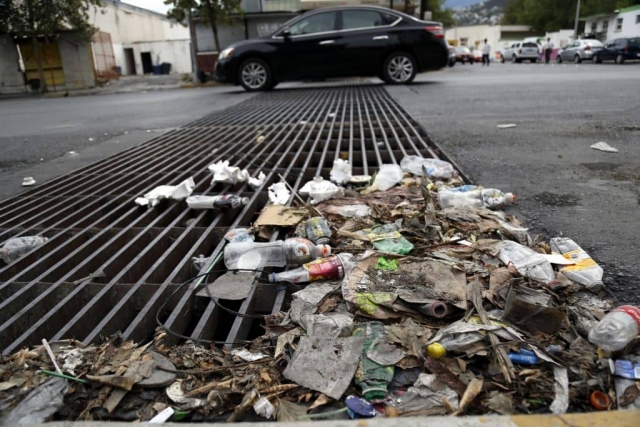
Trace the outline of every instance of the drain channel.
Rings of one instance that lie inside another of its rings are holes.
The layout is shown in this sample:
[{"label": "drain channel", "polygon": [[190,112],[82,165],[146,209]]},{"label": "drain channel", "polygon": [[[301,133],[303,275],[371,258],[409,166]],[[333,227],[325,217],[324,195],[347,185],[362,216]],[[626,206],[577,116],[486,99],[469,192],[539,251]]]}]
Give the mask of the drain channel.
[{"label": "drain channel", "polygon": [[[214,260],[223,251],[223,235],[232,228],[250,225],[267,201],[267,188],[282,176],[297,190],[316,175],[327,177],[335,158],[347,156],[355,174],[373,174],[383,163],[398,163],[405,155],[416,154],[435,158],[439,152],[416,121],[380,86],[353,85],[316,89],[284,90],[265,93],[153,139],[141,145],[58,178],[28,192],[0,203],[0,242],[12,237],[41,234],[49,238],[48,242],[0,270],[0,347],[6,355],[25,345],[33,345],[44,339],[74,338],[87,344],[121,330],[125,338],[143,342],[154,334],[156,311],[179,284],[197,274],[191,260],[202,253]],[[185,287],[160,316],[168,328],[193,338],[233,341],[249,338],[255,320],[221,313],[211,301],[195,297],[194,287]],[[166,203],[149,210],[134,205],[134,199],[161,184],[177,184],[191,175],[196,183],[194,194],[239,194],[251,200],[242,210],[231,212],[194,211],[184,203]],[[211,175],[206,166],[219,160],[229,160],[231,164],[248,169],[254,177],[263,171],[267,177],[263,187],[255,191],[244,185],[211,184]],[[247,299],[235,308],[238,312],[264,314],[282,310],[289,292],[255,283]],[[95,271],[104,271],[105,278],[89,278]]]}]

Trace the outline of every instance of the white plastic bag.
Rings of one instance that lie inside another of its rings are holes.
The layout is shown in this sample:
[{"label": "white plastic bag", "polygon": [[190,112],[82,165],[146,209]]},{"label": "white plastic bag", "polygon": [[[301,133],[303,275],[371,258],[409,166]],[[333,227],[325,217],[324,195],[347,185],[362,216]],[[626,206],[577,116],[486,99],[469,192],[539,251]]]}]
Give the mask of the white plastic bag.
[{"label": "white plastic bag", "polygon": [[195,184],[192,177],[190,177],[176,186],[163,185],[155,188],[141,197],[135,198],[135,203],[141,206],[155,207],[162,199],[167,199],[182,200],[191,195],[195,187]]},{"label": "white plastic bag", "polygon": [[271,203],[281,205],[285,205],[289,199],[291,194],[283,182],[279,182],[271,185],[268,189],[268,196]]},{"label": "white plastic bag", "polygon": [[393,164],[383,164],[380,168],[372,186],[373,187],[380,191],[385,191],[395,186],[403,179],[404,173],[401,167],[397,165]]},{"label": "white plastic bag", "polygon": [[249,178],[248,181],[249,186],[253,189],[255,189],[263,185],[265,181],[266,177],[266,175],[262,172],[260,172],[257,178]]},{"label": "white plastic bag", "polygon": [[330,180],[335,183],[339,185],[343,185],[347,183],[351,180],[352,176],[352,169],[351,165],[347,161],[340,159],[334,160],[332,169],[330,172]]},{"label": "white plastic bag", "polygon": [[316,177],[311,181],[307,182],[299,191],[301,195],[308,196],[312,198],[310,202],[313,205],[317,204],[335,197],[343,197],[343,189],[330,182],[325,180],[321,177]]},{"label": "white plastic bag", "polygon": [[450,163],[441,160],[429,158],[423,158],[414,155],[410,155],[403,158],[400,165],[403,171],[410,173],[416,176],[423,176],[423,165],[429,177],[434,178],[439,178],[448,179],[457,176],[457,172]]}]

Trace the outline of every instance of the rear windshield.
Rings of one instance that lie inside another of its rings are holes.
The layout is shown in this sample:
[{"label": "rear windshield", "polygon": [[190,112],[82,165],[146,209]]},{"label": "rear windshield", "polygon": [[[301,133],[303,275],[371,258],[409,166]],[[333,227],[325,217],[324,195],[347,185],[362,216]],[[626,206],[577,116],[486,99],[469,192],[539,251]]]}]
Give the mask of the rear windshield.
[{"label": "rear windshield", "polygon": [[602,47],[603,45],[600,41],[594,40],[589,40],[585,41],[585,44],[592,47]]},{"label": "rear windshield", "polygon": [[527,42],[522,44],[523,47],[532,47],[536,48],[537,46],[538,45],[532,42]]}]

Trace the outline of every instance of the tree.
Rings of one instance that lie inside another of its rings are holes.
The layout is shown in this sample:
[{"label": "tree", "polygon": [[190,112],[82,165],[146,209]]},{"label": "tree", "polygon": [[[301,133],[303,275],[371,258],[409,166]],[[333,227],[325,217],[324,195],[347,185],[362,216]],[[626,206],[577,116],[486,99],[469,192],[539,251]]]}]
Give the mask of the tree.
[{"label": "tree", "polygon": [[[504,14],[503,23],[508,24],[512,24],[531,25],[535,30],[544,31],[555,31],[568,28],[573,28],[577,4],[577,0],[510,0],[505,7]],[[611,13],[615,10],[633,5],[640,4],[640,0],[581,0],[581,16],[585,16],[602,13]]]},{"label": "tree", "polygon": [[233,19],[233,15],[242,14],[241,0],[165,0],[164,4],[172,6],[172,9],[168,11],[167,16],[180,22],[186,23],[190,11],[195,11],[198,17],[211,27],[217,52],[221,52],[218,34],[218,26],[231,23]]},{"label": "tree", "polygon": [[78,35],[79,39],[89,41],[97,29],[88,22],[90,6],[100,6],[100,0],[0,0],[0,34],[5,34],[14,37],[28,37],[31,41],[36,59],[40,83],[40,92],[46,92],[46,85],[42,65],[40,47],[37,37],[42,36],[54,38],[62,31],[73,31]]},{"label": "tree", "polygon": [[432,11],[432,19],[435,21],[441,22],[445,28],[453,26],[455,23],[451,9],[444,7],[445,0],[421,0],[420,5],[424,7],[424,11]]}]

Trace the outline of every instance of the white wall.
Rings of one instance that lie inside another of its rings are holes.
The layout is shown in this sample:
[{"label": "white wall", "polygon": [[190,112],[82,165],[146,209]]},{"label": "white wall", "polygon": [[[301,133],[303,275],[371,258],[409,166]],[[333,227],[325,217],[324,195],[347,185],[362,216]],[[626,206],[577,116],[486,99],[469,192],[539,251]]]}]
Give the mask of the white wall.
[{"label": "white wall", "polygon": [[133,48],[137,74],[141,75],[143,71],[141,63],[140,52],[152,52],[152,58],[154,66],[159,56],[161,62],[168,62],[172,64],[172,73],[191,73],[190,44],[190,35],[189,28],[178,23],[170,20],[163,15],[121,3],[104,0],[102,8],[93,7],[90,13],[90,23],[99,28],[99,30],[110,34],[113,46],[116,65],[121,67],[123,73],[128,74],[124,52],[124,48]]},{"label": "white wall", "polygon": [[547,38],[550,38],[556,48],[563,48],[574,40],[574,30],[562,30],[555,32],[547,32],[544,37],[543,46]]},{"label": "white wall", "polygon": [[9,37],[0,37],[0,93],[4,94],[13,93],[22,93],[26,91],[26,89],[23,76],[19,69],[19,58],[16,46]]},{"label": "white wall", "polygon": [[[606,41],[621,38],[640,37],[640,23],[636,24],[636,18],[640,13],[640,9],[628,12],[597,19],[595,20],[597,24],[596,32],[600,32],[603,30],[604,22],[608,21],[608,29],[606,37]],[[586,18],[584,32],[587,33],[591,33],[591,26],[595,19]],[[616,31],[616,23],[618,18],[623,18],[623,23],[621,31]]]},{"label": "white wall", "polygon": [[478,46],[477,47],[481,49],[484,43],[484,39],[486,38],[492,47],[492,52],[495,52],[498,48],[500,40],[500,26],[478,25],[471,26],[456,27],[446,30],[445,35],[446,40],[458,40],[458,46],[461,46],[461,41],[466,38],[467,40],[466,46],[470,48]]}]

